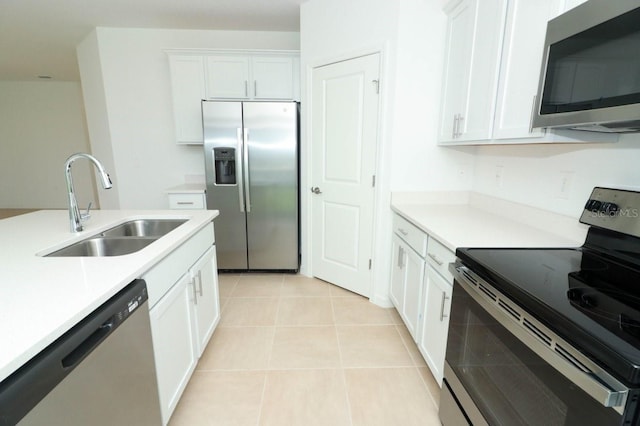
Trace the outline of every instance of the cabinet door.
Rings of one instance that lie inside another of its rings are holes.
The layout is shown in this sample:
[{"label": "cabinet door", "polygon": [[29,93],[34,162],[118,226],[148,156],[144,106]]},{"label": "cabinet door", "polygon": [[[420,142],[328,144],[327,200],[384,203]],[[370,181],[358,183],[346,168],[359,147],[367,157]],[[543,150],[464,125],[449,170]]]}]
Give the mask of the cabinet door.
[{"label": "cabinet door", "polygon": [[559,10],[561,0],[542,0],[534,2],[527,0],[509,0],[509,4],[503,44],[499,85],[493,135],[494,139],[510,139],[539,137],[544,135],[544,131],[537,129],[530,131],[534,97],[537,91],[547,23]]},{"label": "cabinet door", "polygon": [[187,144],[203,144],[203,139],[201,109],[201,100],[205,98],[205,88],[204,61],[202,56],[188,55],[170,55],[169,59],[176,139],[176,143]]},{"label": "cabinet door", "polygon": [[442,383],[449,319],[449,314],[451,306],[452,285],[449,283],[430,266],[428,266],[426,272],[427,277],[425,283],[426,295],[424,309],[424,325],[419,340],[418,345],[422,354],[434,377],[440,385]]},{"label": "cabinet door", "polygon": [[445,107],[441,125],[441,142],[457,142],[490,140],[492,132],[501,44],[507,8],[507,0],[463,0],[449,12],[448,34],[445,63],[445,90],[444,99]]},{"label": "cabinet door", "polygon": [[220,317],[220,311],[218,293],[218,277],[216,257],[216,249],[213,245],[194,265],[190,270],[191,278],[194,294],[195,326],[196,330],[195,339],[197,357],[201,356],[219,321]]},{"label": "cabinet door", "polygon": [[392,272],[390,294],[391,301],[401,315],[404,302],[404,290],[406,278],[406,269],[404,266],[406,262],[406,249],[404,243],[396,234],[393,235],[392,250]]},{"label": "cabinet door", "polygon": [[193,321],[190,279],[189,274],[185,274],[178,281],[150,311],[151,326],[161,408],[163,424],[167,423],[183,392],[196,365],[197,359],[194,349],[195,345],[193,340],[192,325]]},{"label": "cabinet door", "polygon": [[206,95],[208,99],[230,98],[231,99],[249,99],[249,57],[240,55],[236,56],[232,55],[212,55],[206,57]]},{"label": "cabinet door", "polygon": [[416,253],[413,249],[406,248],[406,277],[404,298],[403,311],[403,319],[408,330],[416,342],[418,341],[418,332],[421,326],[422,320],[422,306],[425,265],[425,260]]},{"label": "cabinet door", "polygon": [[251,61],[252,65],[252,74],[253,84],[252,91],[254,99],[276,99],[289,100],[294,99],[294,62],[292,57],[264,56],[254,56]]},{"label": "cabinet door", "polygon": [[462,2],[452,10],[448,12],[448,20],[446,40],[447,45],[445,50],[443,91],[439,138],[440,142],[454,141],[458,133],[458,118],[464,108],[471,65],[471,47],[477,2],[468,0]]}]

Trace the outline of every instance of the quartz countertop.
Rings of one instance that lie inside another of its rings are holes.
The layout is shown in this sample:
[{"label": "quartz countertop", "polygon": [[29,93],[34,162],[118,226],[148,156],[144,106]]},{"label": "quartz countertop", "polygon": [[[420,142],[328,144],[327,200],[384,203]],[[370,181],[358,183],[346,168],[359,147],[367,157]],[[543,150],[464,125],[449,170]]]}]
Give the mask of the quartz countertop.
[{"label": "quartz countertop", "polygon": [[206,189],[206,184],[202,183],[191,183],[187,184],[183,184],[166,189],[165,193],[169,194],[182,193],[204,193]]},{"label": "quartz countertop", "polygon": [[[85,230],[78,233],[70,233],[67,210],[42,210],[35,212],[0,220],[0,354],[0,382],[133,280],[141,275],[212,221],[219,213],[214,210],[94,210],[89,220],[84,223]],[[47,254],[129,220],[142,218],[189,219],[184,224],[135,253],[121,256],[103,257],[43,257]]]},{"label": "quartz countertop", "polygon": [[453,251],[460,247],[577,247],[582,245],[586,236],[587,226],[579,223],[578,216],[574,218],[476,193],[460,192],[430,192],[428,193],[393,193],[391,205],[392,209]]}]

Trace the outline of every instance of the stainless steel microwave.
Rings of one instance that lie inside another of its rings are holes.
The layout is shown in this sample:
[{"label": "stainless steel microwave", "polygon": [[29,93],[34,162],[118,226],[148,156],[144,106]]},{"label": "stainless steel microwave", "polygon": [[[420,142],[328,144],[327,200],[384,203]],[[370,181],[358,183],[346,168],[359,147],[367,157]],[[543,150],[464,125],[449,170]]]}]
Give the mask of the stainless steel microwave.
[{"label": "stainless steel microwave", "polygon": [[571,129],[613,133],[640,132],[640,0],[590,0],[548,22],[541,72],[532,123],[534,127]]}]

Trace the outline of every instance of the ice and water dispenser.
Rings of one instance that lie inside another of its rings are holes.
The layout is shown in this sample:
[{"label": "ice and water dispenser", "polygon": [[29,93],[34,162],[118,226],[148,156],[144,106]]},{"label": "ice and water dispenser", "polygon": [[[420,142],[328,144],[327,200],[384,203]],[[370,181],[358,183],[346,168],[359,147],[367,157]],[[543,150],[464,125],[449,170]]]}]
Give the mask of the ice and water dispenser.
[{"label": "ice and water dispenser", "polygon": [[235,148],[225,147],[220,148],[214,148],[215,181],[215,185],[236,185],[236,165]]}]

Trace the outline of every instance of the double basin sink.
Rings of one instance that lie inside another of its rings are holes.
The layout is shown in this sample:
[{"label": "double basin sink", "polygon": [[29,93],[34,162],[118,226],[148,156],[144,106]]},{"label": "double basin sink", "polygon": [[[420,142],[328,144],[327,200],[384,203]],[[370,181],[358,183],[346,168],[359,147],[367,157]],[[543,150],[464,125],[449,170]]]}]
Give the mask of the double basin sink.
[{"label": "double basin sink", "polygon": [[139,219],[125,222],[116,226],[66,247],[51,253],[45,256],[60,257],[112,256],[131,254],[138,251],[170,232],[188,220],[186,219]]}]

